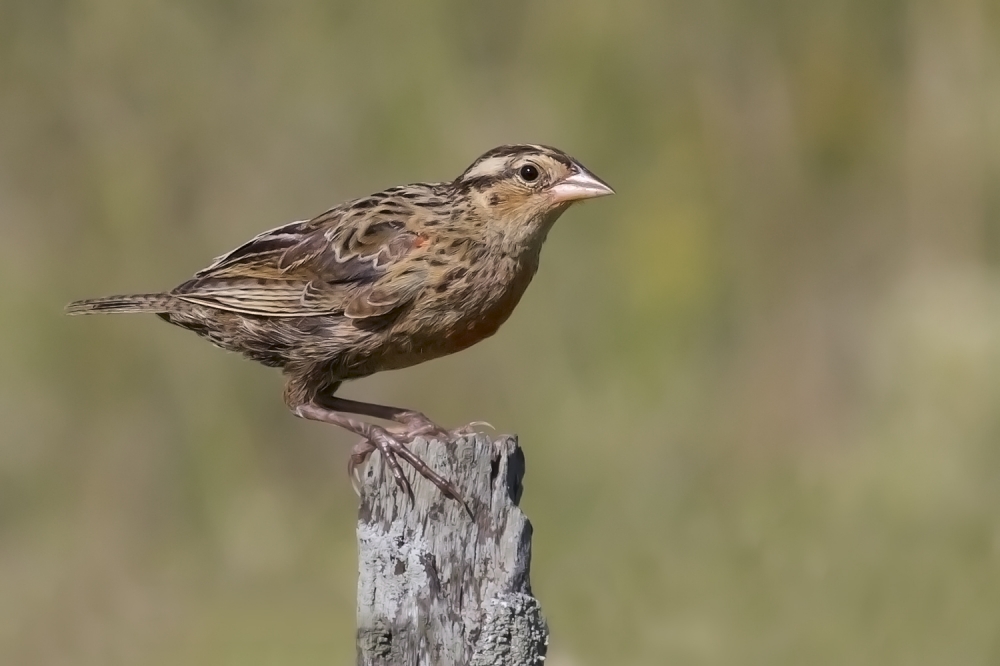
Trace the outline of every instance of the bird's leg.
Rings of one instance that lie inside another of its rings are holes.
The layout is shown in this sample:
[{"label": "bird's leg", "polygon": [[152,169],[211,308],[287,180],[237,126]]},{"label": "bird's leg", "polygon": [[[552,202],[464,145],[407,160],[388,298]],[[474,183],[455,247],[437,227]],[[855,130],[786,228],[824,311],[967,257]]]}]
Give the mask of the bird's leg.
[{"label": "bird's leg", "polygon": [[374,450],[379,449],[397,484],[413,500],[412,489],[397,459],[402,458],[418,472],[437,486],[445,496],[464,503],[459,490],[450,482],[439,475],[384,428],[355,419],[327,406],[335,400],[325,397],[323,405],[312,402],[296,406],[293,411],[299,417],[337,425],[364,438],[365,442],[358,444],[352,451],[349,468],[352,472]]},{"label": "bird's leg", "polygon": [[432,421],[425,415],[418,411],[351,400],[333,396],[321,396],[319,399],[324,406],[333,410],[346,413],[363,415],[385,420],[393,421],[402,425],[404,429],[398,433],[404,435],[409,439],[419,436],[425,436],[438,439],[447,442],[452,438],[452,434]]},{"label": "bird's leg", "polygon": [[320,400],[324,406],[337,411],[354,414],[358,414],[396,422],[403,426],[402,431],[389,431],[402,435],[408,440],[421,436],[438,439],[444,442],[450,442],[454,437],[475,433],[475,427],[482,425],[492,427],[487,422],[477,421],[449,431],[436,424],[420,411],[351,400],[333,396],[321,396]]}]

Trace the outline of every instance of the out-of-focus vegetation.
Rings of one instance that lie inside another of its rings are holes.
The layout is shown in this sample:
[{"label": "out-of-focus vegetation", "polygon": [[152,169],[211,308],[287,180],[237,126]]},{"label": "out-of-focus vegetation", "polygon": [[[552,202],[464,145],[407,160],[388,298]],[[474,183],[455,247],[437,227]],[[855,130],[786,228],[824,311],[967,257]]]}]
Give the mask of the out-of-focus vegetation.
[{"label": "out-of-focus vegetation", "polygon": [[619,195],[572,209],[550,235],[540,271],[520,308],[496,337],[460,355],[349,385],[344,395],[417,407],[448,424],[483,419],[520,434],[530,462],[524,504],[536,527],[533,583],[552,624],[554,664],[986,664],[1000,661],[1000,18],[995,3],[873,0],[601,2],[235,2],[220,0],[5,0],[0,12],[0,664],[329,664],[353,660],[356,502],[344,471],[351,438],[337,429],[295,420],[282,406],[280,374],[225,353],[152,317],[67,319],[60,310],[70,298],[167,288],[259,231],[392,184],[454,177],[483,150],[503,142],[538,141],[563,147],[615,186]]}]

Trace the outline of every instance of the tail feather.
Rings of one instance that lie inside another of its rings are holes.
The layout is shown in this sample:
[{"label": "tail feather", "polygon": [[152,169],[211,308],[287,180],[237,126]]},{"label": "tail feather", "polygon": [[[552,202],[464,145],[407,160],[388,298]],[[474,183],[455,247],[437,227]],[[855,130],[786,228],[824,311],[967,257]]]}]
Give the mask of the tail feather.
[{"label": "tail feather", "polygon": [[66,313],[72,315],[114,313],[155,313],[166,312],[173,299],[170,294],[162,293],[148,294],[119,295],[75,301],[66,306]]}]

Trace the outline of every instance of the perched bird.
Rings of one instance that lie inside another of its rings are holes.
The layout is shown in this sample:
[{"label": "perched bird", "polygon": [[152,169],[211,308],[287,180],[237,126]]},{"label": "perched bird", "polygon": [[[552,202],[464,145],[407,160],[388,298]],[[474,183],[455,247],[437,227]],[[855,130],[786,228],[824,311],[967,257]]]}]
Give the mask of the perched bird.
[{"label": "perched bird", "polygon": [[[492,335],[511,313],[537,270],[541,246],[554,221],[575,201],[614,194],[610,187],[561,150],[541,145],[504,145],[486,152],[453,181],[399,186],[341,204],[309,220],[295,222],[264,232],[220,258],[169,292],[112,296],[73,302],[66,307],[69,314],[151,312],[220,346],[270,366],[282,368],[286,378],[284,401],[295,415],[340,426],[364,438],[352,451],[350,466],[353,473],[372,451],[379,450],[401,488],[413,496],[398,459],[405,460],[449,497],[462,501],[457,487],[431,469],[405,446],[420,435],[450,439],[450,434],[418,411],[348,400],[334,395],[343,382],[385,370],[402,368],[460,351]],[[393,421],[397,427],[384,427],[361,420],[357,416]]]}]

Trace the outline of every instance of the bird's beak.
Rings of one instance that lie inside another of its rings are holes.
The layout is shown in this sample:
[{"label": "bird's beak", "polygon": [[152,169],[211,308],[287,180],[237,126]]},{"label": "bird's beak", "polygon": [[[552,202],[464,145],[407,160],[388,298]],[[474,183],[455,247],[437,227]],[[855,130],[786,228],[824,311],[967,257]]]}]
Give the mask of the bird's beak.
[{"label": "bird's beak", "polygon": [[613,189],[599,178],[592,174],[582,167],[577,167],[576,171],[550,188],[550,192],[555,202],[570,202],[610,195],[615,193]]}]

